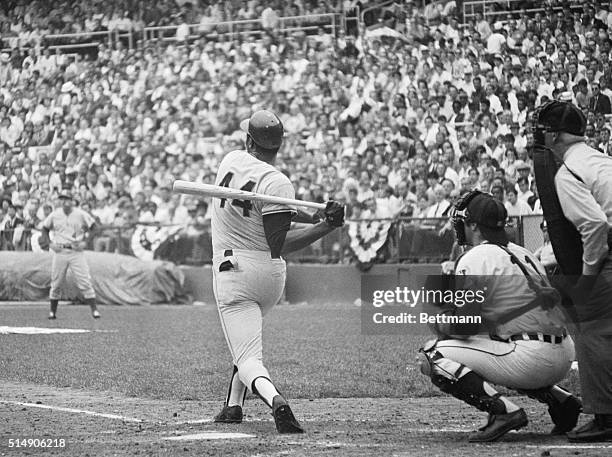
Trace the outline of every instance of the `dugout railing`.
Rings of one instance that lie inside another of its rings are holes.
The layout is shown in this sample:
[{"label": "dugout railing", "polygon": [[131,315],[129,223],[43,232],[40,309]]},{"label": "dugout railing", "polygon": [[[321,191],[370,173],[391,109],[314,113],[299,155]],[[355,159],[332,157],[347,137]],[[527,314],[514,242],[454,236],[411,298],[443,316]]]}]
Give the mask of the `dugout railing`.
[{"label": "dugout railing", "polygon": [[[454,248],[454,234],[448,218],[416,218],[402,217],[391,219],[371,219],[351,220],[341,229],[335,231],[305,248],[286,256],[287,262],[304,263],[361,263],[357,251],[362,249],[366,250],[378,239],[384,242],[371,259],[371,263],[438,263],[453,257]],[[212,262],[212,243],[209,224],[169,225],[136,223],[122,226],[103,225],[98,227],[88,246],[89,250],[165,260],[184,265],[204,265]],[[541,214],[509,218],[506,228],[509,239],[534,251],[543,244],[543,236],[540,228]],[[34,251],[49,250],[40,240],[40,230],[21,226],[15,229],[0,230],[0,250]]]}]

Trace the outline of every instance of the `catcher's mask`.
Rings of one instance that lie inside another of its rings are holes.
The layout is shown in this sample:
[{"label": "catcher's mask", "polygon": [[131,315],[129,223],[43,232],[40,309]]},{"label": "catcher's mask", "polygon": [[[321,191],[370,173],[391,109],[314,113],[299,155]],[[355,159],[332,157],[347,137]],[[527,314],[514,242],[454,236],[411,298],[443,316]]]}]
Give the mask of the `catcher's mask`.
[{"label": "catcher's mask", "polygon": [[565,132],[579,136],[584,136],[586,130],[587,120],[582,111],[576,106],[570,102],[554,100],[545,103],[534,110],[531,115],[531,123],[534,142],[534,146],[541,147],[545,147],[553,142],[551,137],[547,143],[547,136],[552,136],[558,132]]},{"label": "catcher's mask", "polygon": [[503,204],[490,195],[477,190],[473,190],[461,197],[455,204],[451,210],[451,220],[456,236],[457,241],[459,245],[464,245],[468,244],[465,229],[465,224],[477,223],[484,237],[490,242],[504,245],[508,242],[506,234],[504,229],[507,217],[507,212]]}]

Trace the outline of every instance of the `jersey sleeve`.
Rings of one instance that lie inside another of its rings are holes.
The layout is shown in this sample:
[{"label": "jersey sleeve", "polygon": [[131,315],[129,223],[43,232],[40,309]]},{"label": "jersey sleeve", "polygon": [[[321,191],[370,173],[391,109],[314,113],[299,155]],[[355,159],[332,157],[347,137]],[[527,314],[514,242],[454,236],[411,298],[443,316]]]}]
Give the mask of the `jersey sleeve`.
[{"label": "jersey sleeve", "polygon": [[[280,172],[278,172],[265,177],[262,183],[260,192],[266,195],[295,199],[295,190],[292,184],[288,178]],[[297,215],[297,209],[295,205],[264,202],[262,206],[262,215],[284,212],[290,212]]]}]

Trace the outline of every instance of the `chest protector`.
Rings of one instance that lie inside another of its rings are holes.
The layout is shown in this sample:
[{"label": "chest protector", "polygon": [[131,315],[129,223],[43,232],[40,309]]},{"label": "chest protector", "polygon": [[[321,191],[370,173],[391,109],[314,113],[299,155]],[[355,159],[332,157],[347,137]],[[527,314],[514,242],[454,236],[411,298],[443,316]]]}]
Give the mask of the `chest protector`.
[{"label": "chest protector", "polygon": [[583,248],[580,234],[574,225],[564,216],[556,189],[554,179],[560,165],[555,158],[551,150],[535,146],[533,156],[534,170],[537,188],[552,247],[561,272],[565,275],[576,276],[580,275],[582,271],[582,262]]}]

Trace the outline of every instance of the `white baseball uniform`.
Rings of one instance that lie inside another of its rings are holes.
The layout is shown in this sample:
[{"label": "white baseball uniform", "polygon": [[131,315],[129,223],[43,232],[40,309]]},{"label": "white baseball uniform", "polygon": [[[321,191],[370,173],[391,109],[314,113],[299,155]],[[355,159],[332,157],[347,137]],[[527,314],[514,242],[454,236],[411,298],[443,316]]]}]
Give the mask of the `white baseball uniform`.
[{"label": "white baseball uniform", "polygon": [[[281,299],[286,277],[286,266],[283,258],[272,258],[264,230],[263,215],[279,212],[296,212],[295,208],[287,205],[224,199],[214,199],[212,205],[212,231],[214,290],[224,334],[241,382],[251,389],[253,381],[259,377],[269,378],[269,374],[262,361],[262,317]],[[246,151],[236,150],[227,154],[220,164],[215,184],[280,197],[295,198],[295,192],[290,180],[273,166],[257,159]]]},{"label": "white baseball uniform", "polygon": [[50,300],[59,300],[61,296],[61,285],[65,279],[69,267],[73,274],[78,288],[86,299],[95,299],[95,294],[88,265],[83,251],[75,250],[71,247],[73,243],[83,240],[87,230],[91,228],[95,221],[93,217],[78,207],[74,207],[67,216],[62,208],[56,208],[43,222],[43,226],[53,232],[53,243],[59,248],[54,253],[52,263]]},{"label": "white baseball uniform", "polygon": [[[449,339],[436,342],[435,348],[444,358],[438,362],[453,373],[460,364],[473,370],[486,380],[515,389],[535,389],[556,384],[566,376],[574,359],[574,345],[565,328],[565,318],[559,306],[547,309],[537,306],[504,323],[491,330],[493,337],[482,335],[461,339]],[[513,262],[509,254],[497,245],[486,242],[474,247],[461,257],[457,263],[456,274],[482,278],[487,284],[472,284],[474,288],[486,288],[487,297],[481,310],[482,319],[491,322],[500,322],[505,314],[515,309],[519,309],[536,297],[520,267]],[[526,249],[509,242],[507,247],[525,267],[530,276],[536,279],[545,277],[545,270],[532,253]],[[544,335],[558,337],[559,343],[545,342]],[[517,335],[524,338],[513,340]]]}]

